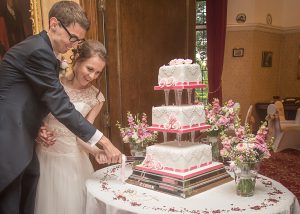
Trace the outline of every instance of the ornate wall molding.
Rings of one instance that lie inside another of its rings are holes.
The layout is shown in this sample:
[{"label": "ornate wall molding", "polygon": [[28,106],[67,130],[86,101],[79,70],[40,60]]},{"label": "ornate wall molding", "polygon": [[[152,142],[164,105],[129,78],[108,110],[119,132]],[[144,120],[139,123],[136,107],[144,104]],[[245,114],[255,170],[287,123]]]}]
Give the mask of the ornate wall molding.
[{"label": "ornate wall molding", "polygon": [[43,28],[43,23],[41,9],[41,4],[40,0],[30,0],[30,11],[32,24],[33,34],[36,34],[40,32]]},{"label": "ornate wall molding", "polygon": [[300,33],[300,26],[290,27],[281,27],[269,25],[261,24],[246,24],[240,25],[236,24],[230,24],[232,25],[227,25],[227,31],[259,31],[278,34],[296,33]]}]

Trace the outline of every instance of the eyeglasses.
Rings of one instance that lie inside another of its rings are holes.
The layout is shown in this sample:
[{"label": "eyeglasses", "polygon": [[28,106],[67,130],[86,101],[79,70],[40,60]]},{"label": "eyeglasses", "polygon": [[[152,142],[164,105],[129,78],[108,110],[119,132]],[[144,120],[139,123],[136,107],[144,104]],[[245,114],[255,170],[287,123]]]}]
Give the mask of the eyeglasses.
[{"label": "eyeglasses", "polygon": [[68,33],[69,37],[69,41],[73,43],[78,42],[78,44],[82,44],[85,40],[86,39],[80,39],[75,35],[70,33],[68,30],[59,19],[58,20],[65,31]]}]

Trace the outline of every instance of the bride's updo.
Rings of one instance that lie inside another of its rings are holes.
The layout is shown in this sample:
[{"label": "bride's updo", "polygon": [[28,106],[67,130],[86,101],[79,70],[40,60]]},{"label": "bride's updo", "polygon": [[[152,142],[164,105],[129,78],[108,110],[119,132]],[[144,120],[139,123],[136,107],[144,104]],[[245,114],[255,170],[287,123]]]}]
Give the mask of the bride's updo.
[{"label": "bride's updo", "polygon": [[75,72],[74,70],[76,66],[75,67],[76,63],[80,63],[92,57],[97,56],[105,62],[106,62],[107,58],[107,53],[106,49],[102,43],[96,40],[86,40],[77,48],[72,50],[73,53],[70,58],[71,60],[72,67],[70,70],[72,71],[67,73],[69,74],[63,76],[69,80],[71,80],[74,78]]},{"label": "bride's updo", "polygon": [[98,56],[99,57],[106,62],[107,54],[107,53],[106,49],[102,43],[96,40],[87,40],[81,44],[77,49],[73,49],[73,54],[71,58],[72,59],[73,67],[76,62],[81,62],[86,60],[94,56]]}]

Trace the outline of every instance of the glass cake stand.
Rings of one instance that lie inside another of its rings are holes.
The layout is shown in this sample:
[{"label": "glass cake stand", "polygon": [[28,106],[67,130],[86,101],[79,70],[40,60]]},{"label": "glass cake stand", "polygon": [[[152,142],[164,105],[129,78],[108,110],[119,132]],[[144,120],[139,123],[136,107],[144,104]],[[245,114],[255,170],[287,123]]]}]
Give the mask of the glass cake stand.
[{"label": "glass cake stand", "polygon": [[223,164],[218,162],[215,162],[205,168],[192,170],[190,172],[182,173],[176,173],[171,171],[167,172],[164,170],[149,170],[145,169],[142,165],[138,165],[133,168],[133,172],[126,181],[128,183],[139,186],[149,189],[165,193],[183,198],[187,198],[194,195],[212,188],[223,184],[229,182],[233,180],[231,176],[227,173]]}]

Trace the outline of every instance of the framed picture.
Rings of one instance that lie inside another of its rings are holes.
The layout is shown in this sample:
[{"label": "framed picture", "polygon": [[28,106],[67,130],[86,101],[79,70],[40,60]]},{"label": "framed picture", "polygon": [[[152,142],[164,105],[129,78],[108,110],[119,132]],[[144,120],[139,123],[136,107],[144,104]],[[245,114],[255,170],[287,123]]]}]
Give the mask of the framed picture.
[{"label": "framed picture", "polygon": [[36,33],[33,26],[38,26],[40,20],[37,20],[37,17],[40,17],[39,12],[41,11],[40,6],[40,0],[21,0],[23,1],[15,0],[0,0],[0,30],[1,28],[0,37],[0,60],[5,53],[9,48],[23,40],[34,33]]},{"label": "framed picture", "polygon": [[244,55],[244,48],[234,48],[232,52],[232,56],[235,57],[243,57]]},{"label": "framed picture", "polygon": [[273,52],[269,51],[263,51],[262,53],[262,57],[261,66],[264,67],[272,67],[272,58]]}]

